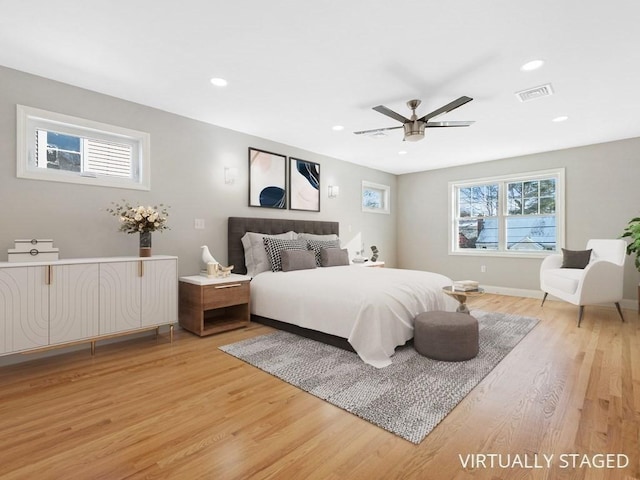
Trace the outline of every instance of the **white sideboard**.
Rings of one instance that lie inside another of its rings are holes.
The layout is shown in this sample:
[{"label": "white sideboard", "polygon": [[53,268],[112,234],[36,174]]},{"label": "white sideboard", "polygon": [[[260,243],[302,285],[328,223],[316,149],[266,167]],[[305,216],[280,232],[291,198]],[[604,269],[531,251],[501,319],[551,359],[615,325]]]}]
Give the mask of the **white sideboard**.
[{"label": "white sideboard", "polygon": [[98,339],[169,325],[172,333],[178,318],[178,277],[177,256],[153,256],[147,258],[127,257],[93,258],[21,263],[0,262],[0,355],[4,355],[91,341],[93,351]]}]

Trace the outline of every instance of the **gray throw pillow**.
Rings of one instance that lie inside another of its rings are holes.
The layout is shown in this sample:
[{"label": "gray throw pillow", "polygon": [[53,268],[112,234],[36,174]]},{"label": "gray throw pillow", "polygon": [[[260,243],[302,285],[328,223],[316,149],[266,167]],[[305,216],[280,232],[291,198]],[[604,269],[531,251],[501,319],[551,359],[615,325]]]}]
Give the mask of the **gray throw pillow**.
[{"label": "gray throw pillow", "polygon": [[562,248],[563,258],[563,262],[561,268],[565,268],[584,269],[589,263],[591,257],[592,249],[580,251],[575,251],[569,250]]},{"label": "gray throw pillow", "polygon": [[330,240],[326,241],[314,240],[307,240],[308,249],[315,253],[316,263],[317,266],[321,266],[321,262],[320,253],[321,249],[326,248],[340,248],[340,240]]},{"label": "gray throw pillow", "polygon": [[347,249],[333,248],[322,248],[320,251],[320,265],[323,267],[329,267],[336,266],[349,265],[349,257]]},{"label": "gray throw pillow", "polygon": [[281,253],[281,263],[283,272],[316,268],[315,255],[313,251],[307,250],[283,250]]},{"label": "gray throw pillow", "polygon": [[279,239],[265,236],[263,240],[271,268],[273,272],[282,271],[282,266],[281,253],[285,250],[307,250],[307,245],[305,240],[295,240]]}]

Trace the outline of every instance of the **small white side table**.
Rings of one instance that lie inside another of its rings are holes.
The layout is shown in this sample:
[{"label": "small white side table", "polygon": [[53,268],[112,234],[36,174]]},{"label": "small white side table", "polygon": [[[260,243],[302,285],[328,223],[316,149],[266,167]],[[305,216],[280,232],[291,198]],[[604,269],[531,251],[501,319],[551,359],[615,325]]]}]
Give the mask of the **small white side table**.
[{"label": "small white side table", "polygon": [[370,261],[366,261],[368,262],[359,263],[353,262],[350,264],[354,266],[365,267],[375,267],[382,268],[386,265],[384,261],[376,261],[374,262]]}]

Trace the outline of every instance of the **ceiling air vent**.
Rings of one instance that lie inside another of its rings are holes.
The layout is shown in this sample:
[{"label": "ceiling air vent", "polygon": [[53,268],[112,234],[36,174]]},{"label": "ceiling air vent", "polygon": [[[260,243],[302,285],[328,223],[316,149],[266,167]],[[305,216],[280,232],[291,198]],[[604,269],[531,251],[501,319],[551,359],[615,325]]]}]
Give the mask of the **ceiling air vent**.
[{"label": "ceiling air vent", "polygon": [[515,94],[520,101],[523,102],[534,100],[540,98],[549,96],[553,94],[553,90],[551,84],[546,84],[521,91],[520,91]]}]

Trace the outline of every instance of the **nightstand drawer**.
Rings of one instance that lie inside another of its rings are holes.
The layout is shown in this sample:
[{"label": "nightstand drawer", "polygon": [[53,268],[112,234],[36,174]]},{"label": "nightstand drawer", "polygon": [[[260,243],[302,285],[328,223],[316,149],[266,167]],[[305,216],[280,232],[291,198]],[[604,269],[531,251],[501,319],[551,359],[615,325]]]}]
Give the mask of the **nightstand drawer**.
[{"label": "nightstand drawer", "polygon": [[203,310],[206,310],[249,303],[250,289],[249,282],[244,282],[233,282],[214,285],[209,285],[203,288]]}]

